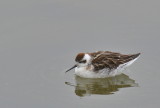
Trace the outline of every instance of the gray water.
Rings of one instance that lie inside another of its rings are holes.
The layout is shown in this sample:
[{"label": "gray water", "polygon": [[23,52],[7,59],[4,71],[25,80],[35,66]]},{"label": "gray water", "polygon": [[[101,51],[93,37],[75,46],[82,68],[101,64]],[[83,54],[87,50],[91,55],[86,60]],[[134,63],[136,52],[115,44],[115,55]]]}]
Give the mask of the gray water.
[{"label": "gray water", "polygon": [[[14,0],[1,0],[0,3],[0,80],[0,108],[104,108],[108,107],[113,108],[158,108],[160,105],[160,83],[160,74],[159,69],[160,59],[159,55],[160,51],[160,1],[156,0],[97,0],[67,0]],[[75,77],[72,71],[66,74],[63,72],[74,64],[74,59],[77,53],[82,52],[92,52],[100,50],[107,50],[129,54],[141,52],[141,57],[122,74],[113,78],[99,79],[94,80]]]}]

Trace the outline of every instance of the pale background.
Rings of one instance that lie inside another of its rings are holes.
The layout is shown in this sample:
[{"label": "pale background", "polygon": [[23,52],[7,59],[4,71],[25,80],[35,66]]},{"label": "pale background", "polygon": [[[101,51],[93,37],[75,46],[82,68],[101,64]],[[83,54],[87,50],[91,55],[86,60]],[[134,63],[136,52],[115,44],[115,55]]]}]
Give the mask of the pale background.
[{"label": "pale background", "polygon": [[[69,108],[103,108],[107,107],[114,108],[158,108],[160,105],[159,98],[160,100],[160,74],[159,70],[160,58],[159,56],[160,52],[160,1],[158,0],[79,0],[1,0],[0,3],[0,107],[3,108]],[[69,81],[74,82],[74,78],[73,71],[67,74],[63,72],[74,64],[74,57],[79,52],[89,52],[100,50],[107,50],[119,52],[127,54],[141,52],[141,56],[129,69],[126,73],[139,84],[139,87],[124,88],[111,95],[94,95],[83,97],[78,97],[74,92],[75,88],[65,84],[65,81]]]}]

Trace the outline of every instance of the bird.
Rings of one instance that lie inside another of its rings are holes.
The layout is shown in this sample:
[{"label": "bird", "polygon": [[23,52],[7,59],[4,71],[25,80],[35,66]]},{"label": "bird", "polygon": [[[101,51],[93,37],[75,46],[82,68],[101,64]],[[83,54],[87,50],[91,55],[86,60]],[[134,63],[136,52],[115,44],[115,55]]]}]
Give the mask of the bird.
[{"label": "bird", "polygon": [[100,78],[111,77],[116,75],[120,72],[122,72],[125,68],[129,66],[139,58],[140,54],[141,53],[133,54],[123,54],[115,52],[107,51],[96,51],[98,52],[86,53],[78,53],[75,59],[76,64],[65,72],[68,72],[75,68],[75,75],[86,78]]}]

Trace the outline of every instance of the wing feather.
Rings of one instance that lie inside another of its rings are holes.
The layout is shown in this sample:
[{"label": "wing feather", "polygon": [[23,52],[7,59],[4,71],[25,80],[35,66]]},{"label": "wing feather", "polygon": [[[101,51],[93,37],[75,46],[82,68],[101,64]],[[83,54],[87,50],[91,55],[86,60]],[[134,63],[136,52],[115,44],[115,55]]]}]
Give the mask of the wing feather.
[{"label": "wing feather", "polygon": [[123,54],[113,52],[107,51],[97,51],[99,52],[91,53],[90,52],[91,57],[92,55],[94,59],[92,60],[92,64],[95,68],[93,69],[96,71],[106,68],[111,69],[109,70],[114,69],[115,69],[120,65],[130,61],[136,58],[140,55],[140,53],[136,54],[125,55]]}]

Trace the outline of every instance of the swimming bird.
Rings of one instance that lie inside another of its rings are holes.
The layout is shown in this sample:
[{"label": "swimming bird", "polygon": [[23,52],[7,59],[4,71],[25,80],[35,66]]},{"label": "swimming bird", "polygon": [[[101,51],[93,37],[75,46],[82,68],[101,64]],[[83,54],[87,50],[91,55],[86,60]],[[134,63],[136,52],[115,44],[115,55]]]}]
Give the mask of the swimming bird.
[{"label": "swimming bird", "polygon": [[81,53],[77,54],[76,59],[75,57],[76,64],[71,68],[66,71],[67,72],[75,68],[75,74],[81,77],[88,78],[103,78],[107,77],[114,76],[118,73],[120,72],[137,60],[140,55],[140,53],[134,54],[123,54],[115,52],[107,51],[96,51],[98,52],[88,53]]}]

